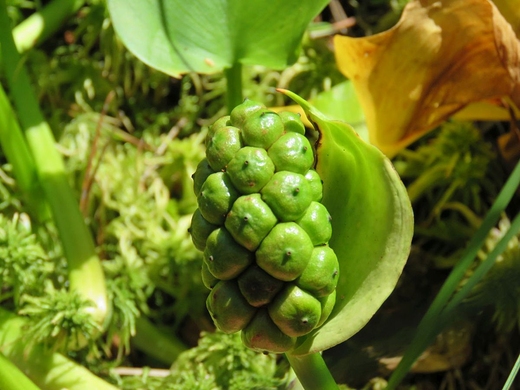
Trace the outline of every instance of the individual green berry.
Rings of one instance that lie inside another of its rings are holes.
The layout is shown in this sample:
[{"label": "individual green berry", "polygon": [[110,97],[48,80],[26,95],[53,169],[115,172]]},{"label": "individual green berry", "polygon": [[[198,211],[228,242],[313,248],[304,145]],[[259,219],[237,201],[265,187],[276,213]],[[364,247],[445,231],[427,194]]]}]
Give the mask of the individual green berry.
[{"label": "individual green berry", "polygon": [[206,243],[208,236],[219,226],[209,223],[202,215],[198,208],[194,213],[192,217],[191,224],[189,231],[191,235],[193,244],[198,250],[202,251],[206,248]]},{"label": "individual green berry", "polygon": [[217,172],[210,175],[203,184],[197,200],[200,211],[203,217],[209,222],[216,225],[220,225],[224,223],[225,218],[239,194],[233,185],[227,174],[224,172]]},{"label": "individual green berry", "polygon": [[216,131],[221,128],[228,126],[231,126],[230,116],[228,115],[229,116],[224,116],[215,121],[209,128],[205,141],[205,145],[208,146],[209,140],[211,140]]},{"label": "individual green berry", "polygon": [[300,134],[290,132],[280,137],[269,149],[268,154],[273,162],[277,171],[289,171],[302,174],[303,175],[310,169],[314,162],[314,154],[310,143],[306,137]]},{"label": "individual green berry", "polygon": [[294,348],[297,339],[284,334],[274,323],[267,312],[267,310],[262,308],[258,310],[256,314],[246,327],[242,331],[241,337],[243,342],[247,347],[260,352],[266,352],[283,353]]},{"label": "individual green berry", "polygon": [[322,313],[319,321],[316,327],[321,327],[326,321],[329,317],[333,310],[336,302],[336,300],[337,294],[335,289],[331,294],[320,299]]},{"label": "individual green berry", "polygon": [[226,333],[233,333],[241,330],[245,328],[254,316],[257,309],[249,305],[240,292],[237,283],[234,281],[220,281],[211,291],[207,299],[206,304],[209,312],[217,327],[222,331]]},{"label": "individual green berry", "polygon": [[261,192],[262,198],[270,207],[273,212],[280,221],[295,221],[303,215],[310,204],[312,199],[308,182],[302,175],[286,171],[282,171],[274,174],[270,181],[264,187]]},{"label": "individual green berry", "polygon": [[293,337],[298,337],[306,334],[316,327],[320,319],[322,310],[320,301],[307,292],[292,284],[290,284],[282,290],[268,307],[268,311],[270,316],[273,321],[284,334]]},{"label": "individual green berry", "polygon": [[300,276],[295,282],[299,287],[311,293],[316,297],[323,297],[329,295],[335,290],[339,277],[339,265],[337,257],[334,251],[328,246],[316,246],[312,253],[309,263]]},{"label": "individual green berry", "polygon": [[312,200],[315,201],[320,202],[322,198],[323,194],[323,184],[321,179],[318,173],[315,170],[311,169],[305,174],[305,178],[310,186],[310,191]]},{"label": "individual green berry", "polygon": [[234,156],[243,146],[240,134],[240,129],[230,126],[226,126],[217,129],[208,141],[206,151],[206,157],[211,167],[215,171],[220,171],[224,169],[229,162]]},{"label": "individual green berry", "polygon": [[267,149],[284,133],[284,126],[282,120],[276,113],[269,111],[260,111],[247,118],[242,127],[242,133],[243,139],[246,145],[256,147]]},{"label": "individual green berry", "polygon": [[256,262],[261,268],[272,276],[283,281],[291,281],[299,277],[307,265],[313,250],[312,242],[303,229],[293,222],[279,223],[273,228],[262,242],[256,252]]},{"label": "individual green berry", "polygon": [[332,233],[331,217],[326,207],[319,202],[313,201],[309,206],[301,218],[297,222],[307,233],[315,246],[326,244],[330,240]]},{"label": "individual green berry", "polygon": [[230,118],[231,124],[236,127],[242,128],[245,121],[255,113],[259,111],[264,111],[266,108],[266,106],[260,103],[253,101],[249,99],[245,99],[243,103],[237,106],[231,111]]},{"label": "individual green berry", "polygon": [[237,242],[251,251],[255,251],[266,236],[277,223],[277,219],[267,204],[261,198],[260,194],[253,194],[239,197],[234,203],[226,218],[225,223],[226,228]]},{"label": "individual green berry", "polygon": [[208,176],[216,172],[210,167],[208,161],[205,157],[198,165],[195,172],[192,176],[193,182],[193,186],[195,197],[199,195],[201,188]]},{"label": "individual green berry", "polygon": [[202,267],[201,274],[202,280],[205,287],[211,290],[220,280],[212,275],[207,266],[206,262],[202,261]]},{"label": "individual green berry", "polygon": [[211,233],[207,241],[206,247],[203,254],[203,258],[207,265],[210,272],[217,278],[223,280],[229,280],[235,278],[251,264],[254,262],[254,254],[237,243],[225,228],[219,228]]},{"label": "individual green berry", "polygon": [[284,126],[286,132],[292,132],[300,134],[305,136],[305,127],[303,123],[299,114],[288,111],[284,111],[278,113],[283,122]]},{"label": "individual green berry", "polygon": [[257,307],[263,306],[269,303],[282,288],[285,283],[277,279],[268,274],[257,265],[253,264],[238,277],[238,283],[240,290],[250,305]]},{"label": "individual green berry", "polygon": [[232,182],[239,191],[244,194],[249,194],[259,192],[271,178],[275,172],[275,167],[272,161],[269,157],[265,149],[253,147],[244,147],[238,151],[230,162],[227,167],[227,172]]}]

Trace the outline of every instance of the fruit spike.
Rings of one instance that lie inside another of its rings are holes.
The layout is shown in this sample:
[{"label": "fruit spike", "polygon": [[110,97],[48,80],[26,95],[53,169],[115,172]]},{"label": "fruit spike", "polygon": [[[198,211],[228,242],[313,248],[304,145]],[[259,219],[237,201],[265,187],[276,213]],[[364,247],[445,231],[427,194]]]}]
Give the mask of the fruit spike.
[{"label": "fruit spike", "polygon": [[296,340],[322,325],[330,314],[335,302],[339,268],[335,253],[327,244],[332,234],[330,214],[320,202],[322,195],[322,181],[312,167],[315,161],[313,148],[305,136],[305,128],[298,115],[289,112],[273,113],[261,104],[247,99],[227,116],[220,118],[211,126],[206,139],[206,159],[202,160],[193,176],[199,209],[194,213],[190,230],[195,247],[203,252],[202,278],[205,286],[211,290],[207,300],[207,307],[217,327],[227,333],[242,331],[242,340],[247,347],[264,352],[283,353],[295,348]]}]

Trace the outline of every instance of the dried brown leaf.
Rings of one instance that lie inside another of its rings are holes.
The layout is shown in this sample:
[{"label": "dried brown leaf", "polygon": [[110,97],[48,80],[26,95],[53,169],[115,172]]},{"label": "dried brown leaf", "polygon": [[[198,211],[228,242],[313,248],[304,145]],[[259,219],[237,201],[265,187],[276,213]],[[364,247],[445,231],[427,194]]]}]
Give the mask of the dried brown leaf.
[{"label": "dried brown leaf", "polygon": [[520,44],[509,24],[489,0],[413,0],[406,7],[398,24],[388,31],[365,38],[335,37],[336,57],[339,68],[353,82],[365,113],[371,141],[390,157],[456,112],[473,102],[494,101],[507,96],[515,105],[520,106]]}]

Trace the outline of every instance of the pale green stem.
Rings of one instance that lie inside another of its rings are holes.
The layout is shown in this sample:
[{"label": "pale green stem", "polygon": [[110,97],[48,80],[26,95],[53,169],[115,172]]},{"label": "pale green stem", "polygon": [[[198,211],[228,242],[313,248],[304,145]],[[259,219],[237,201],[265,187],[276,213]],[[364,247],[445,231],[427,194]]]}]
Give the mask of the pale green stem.
[{"label": "pale green stem", "polygon": [[297,356],[287,353],[286,356],[290,364],[301,384],[305,390],[338,390],[338,386],[333,378],[320,353],[314,353],[307,355]]},{"label": "pale green stem", "polygon": [[53,0],[39,11],[34,13],[14,28],[13,31],[14,40],[17,48],[20,53],[24,52],[34,47],[45,40],[56,32],[67,19],[80,9],[85,2],[84,0]]},{"label": "pale green stem", "polygon": [[37,169],[14,112],[10,103],[1,84],[0,85],[0,144],[6,157],[12,167],[17,186],[20,190],[22,194],[22,198],[27,205],[33,217],[40,221],[44,221],[51,218],[47,202],[40,196],[42,190],[37,177]]},{"label": "pale green stem", "polygon": [[136,321],[136,334],[131,340],[133,345],[138,349],[155,359],[167,365],[171,365],[183,351],[187,350],[187,347],[178,339],[174,336],[165,334],[146,318],[144,317],[139,317]]},{"label": "pale green stem", "polygon": [[[24,333],[24,329],[27,325],[27,320],[1,308],[0,309],[0,352],[38,386],[46,390],[117,390],[117,388],[93,374],[88,370],[58,353],[54,353],[39,344],[32,347],[28,346],[29,341]],[[23,390],[32,390],[29,386]],[[0,390],[5,388],[0,385]]]},{"label": "pale green stem", "polygon": [[230,68],[225,69],[224,72],[227,84],[227,88],[226,93],[228,113],[235,107],[243,102],[242,79],[242,65],[237,62]]},{"label": "pale green stem", "polygon": [[71,290],[78,292],[83,298],[94,303],[91,313],[99,324],[104,324],[109,308],[104,275],[100,261],[95,251],[93,239],[84,221],[78,206],[78,202],[68,182],[63,160],[55,146],[55,141],[50,127],[43,117],[35,94],[31,87],[29,77],[14,43],[9,27],[10,23],[6,10],[6,0],[0,0],[0,45],[2,64],[22,128],[37,170],[37,175],[45,196],[50,206],[54,221],[57,227],[69,269],[69,280]]},{"label": "pale green stem", "polygon": [[0,352],[0,389],[5,390],[40,390],[28,377],[21,372],[19,368],[15,365]]}]

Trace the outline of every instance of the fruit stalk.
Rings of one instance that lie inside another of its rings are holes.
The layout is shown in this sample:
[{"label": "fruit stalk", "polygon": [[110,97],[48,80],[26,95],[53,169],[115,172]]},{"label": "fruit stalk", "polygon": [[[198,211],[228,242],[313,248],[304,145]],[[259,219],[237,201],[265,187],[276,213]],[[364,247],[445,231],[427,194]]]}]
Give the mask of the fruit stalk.
[{"label": "fruit stalk", "polygon": [[224,73],[226,80],[227,85],[226,92],[226,99],[227,103],[228,113],[232,111],[232,109],[238,105],[243,102],[242,81],[242,64],[238,63],[233,64],[231,68],[224,69]]},{"label": "fruit stalk", "polygon": [[297,356],[287,353],[285,355],[299,380],[305,390],[338,390],[339,388],[327,367],[320,353],[314,353],[307,355]]}]

